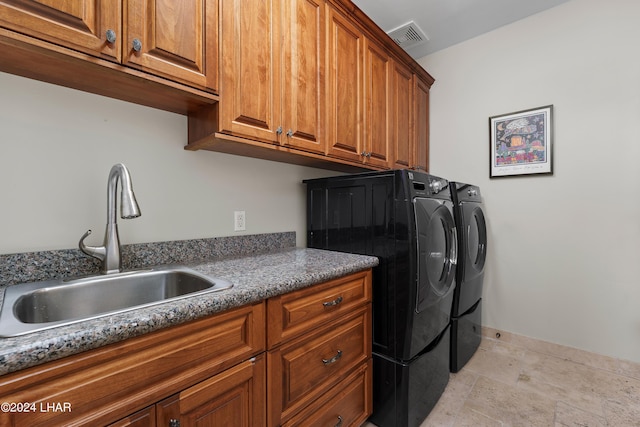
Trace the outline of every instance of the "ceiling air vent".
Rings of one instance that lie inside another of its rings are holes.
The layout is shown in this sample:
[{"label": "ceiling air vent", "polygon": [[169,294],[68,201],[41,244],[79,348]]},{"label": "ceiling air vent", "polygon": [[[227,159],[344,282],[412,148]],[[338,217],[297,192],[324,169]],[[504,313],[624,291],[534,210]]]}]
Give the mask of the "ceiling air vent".
[{"label": "ceiling air vent", "polygon": [[422,30],[412,21],[386,33],[401,47],[406,50],[424,42],[428,41],[428,38]]}]

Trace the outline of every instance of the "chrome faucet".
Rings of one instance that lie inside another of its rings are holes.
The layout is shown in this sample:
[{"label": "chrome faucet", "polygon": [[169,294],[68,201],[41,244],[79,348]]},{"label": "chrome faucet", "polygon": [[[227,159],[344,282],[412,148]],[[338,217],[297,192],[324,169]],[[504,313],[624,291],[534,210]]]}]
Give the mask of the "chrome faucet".
[{"label": "chrome faucet", "polygon": [[128,170],[123,163],[118,163],[111,168],[108,179],[107,198],[107,224],[103,246],[96,247],[90,246],[86,246],[84,243],[85,238],[93,232],[89,229],[81,238],[79,242],[79,248],[85,253],[102,261],[102,274],[118,273],[121,269],[121,258],[119,238],[117,227],[117,219],[116,196],[118,179],[121,183],[121,216],[124,220],[139,217],[141,213],[134,194],[130,175]]}]

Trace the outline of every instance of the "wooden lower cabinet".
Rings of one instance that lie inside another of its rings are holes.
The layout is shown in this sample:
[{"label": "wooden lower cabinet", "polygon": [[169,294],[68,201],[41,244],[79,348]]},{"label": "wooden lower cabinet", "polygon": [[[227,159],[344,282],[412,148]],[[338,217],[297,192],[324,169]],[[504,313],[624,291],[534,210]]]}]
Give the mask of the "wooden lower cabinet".
[{"label": "wooden lower cabinet", "polygon": [[259,355],[198,384],[112,424],[107,427],[187,427],[204,426],[249,427],[265,425],[265,364],[264,355]]},{"label": "wooden lower cabinet", "polygon": [[360,425],[371,414],[371,269],[201,319],[81,353],[41,365],[0,376],[0,402],[30,403],[35,410],[28,412],[0,412],[0,427],[31,426],[186,427],[217,426],[234,427],[340,425],[344,427]]},{"label": "wooden lower cabinet", "polygon": [[372,362],[370,358],[368,363],[362,365],[334,387],[288,421],[284,423],[282,427],[294,427],[359,426],[366,420],[371,413],[372,409],[371,403],[372,399],[371,377],[372,373]]},{"label": "wooden lower cabinet", "polygon": [[268,320],[274,324],[268,331],[269,350],[267,356],[268,426],[273,427],[284,425],[326,425],[359,426],[372,412],[371,377],[371,270],[267,300]]},{"label": "wooden lower cabinet", "polygon": [[[0,426],[103,426],[128,417],[130,425],[144,426],[144,418],[136,420],[131,415],[168,397],[187,390],[193,390],[220,374],[264,353],[265,347],[265,302],[234,309],[209,317],[147,334],[9,374],[0,377],[0,402],[29,402],[36,406],[33,412],[0,412]],[[39,408],[58,403],[69,405],[69,411],[44,411]]]},{"label": "wooden lower cabinet", "polygon": [[154,405],[149,407],[148,407],[141,410],[114,423],[111,424],[107,427],[152,427],[156,425],[156,406]]},{"label": "wooden lower cabinet", "polygon": [[157,426],[170,426],[172,420],[179,420],[181,427],[210,426],[243,427],[263,426],[265,422],[265,366],[264,355],[259,356],[244,362],[218,375],[166,399],[156,405],[157,421]]}]

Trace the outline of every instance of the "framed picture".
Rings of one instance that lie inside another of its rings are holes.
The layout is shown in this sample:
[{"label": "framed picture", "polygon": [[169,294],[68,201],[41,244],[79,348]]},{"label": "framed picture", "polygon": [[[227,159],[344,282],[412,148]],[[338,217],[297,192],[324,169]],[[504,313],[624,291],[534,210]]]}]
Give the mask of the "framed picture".
[{"label": "framed picture", "polygon": [[490,132],[490,178],[499,177],[539,174],[553,174],[552,163],[552,117],[553,105],[521,111],[489,118]]}]

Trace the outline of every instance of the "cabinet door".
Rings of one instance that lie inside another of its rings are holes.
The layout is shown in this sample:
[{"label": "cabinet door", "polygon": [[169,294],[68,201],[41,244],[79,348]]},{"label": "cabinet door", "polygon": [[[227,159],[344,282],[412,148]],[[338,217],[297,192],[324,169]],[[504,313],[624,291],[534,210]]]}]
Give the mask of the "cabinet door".
[{"label": "cabinet door", "polygon": [[364,42],[364,37],[361,31],[340,13],[328,6],[328,35],[327,96],[328,113],[327,117],[328,141],[328,154],[345,159],[362,162],[363,134],[362,129],[363,105],[363,86],[362,77]]},{"label": "cabinet door", "polygon": [[279,64],[280,44],[274,19],[279,15],[279,8],[283,2],[271,0],[257,1],[238,1],[222,0],[221,5],[221,70],[220,79],[219,130],[224,133],[242,136],[257,140],[276,143],[279,139],[278,127],[281,126],[280,113],[280,68]]},{"label": "cabinet door", "polygon": [[[50,42],[93,55],[119,61],[121,57],[121,0],[1,0],[0,5],[0,26]],[[113,43],[107,42],[106,32],[111,29],[116,38]]]},{"label": "cabinet door", "polygon": [[264,354],[256,358],[239,364],[215,376],[164,400],[156,405],[157,409],[157,426],[169,426],[171,420],[178,420],[181,427],[211,426],[240,427],[251,427],[264,426],[266,421],[266,406],[265,369]]},{"label": "cabinet door", "polygon": [[392,69],[392,108],[391,143],[394,153],[393,157],[394,167],[399,168],[408,168],[412,166],[414,154],[414,147],[415,139],[413,129],[413,114],[414,110],[413,83],[413,76],[410,70],[401,64],[394,62]]},{"label": "cabinet door", "polygon": [[415,107],[416,111],[415,116],[414,133],[415,143],[413,168],[425,171],[428,171],[429,141],[429,86],[425,83],[418,79],[415,79],[414,91]]},{"label": "cabinet door", "polygon": [[123,48],[124,52],[123,63],[141,67],[147,71],[190,84],[212,89],[217,89],[217,0],[128,0],[125,4]]},{"label": "cabinet door", "polygon": [[364,82],[365,109],[364,136],[364,157],[367,164],[385,168],[390,168],[389,144],[390,132],[390,106],[391,106],[389,89],[390,81],[391,60],[386,52],[367,38],[365,53]]},{"label": "cabinet door", "polygon": [[282,124],[284,134],[281,138],[282,144],[324,154],[325,142],[323,135],[324,119],[324,91],[325,23],[324,0],[296,0],[282,2],[282,61]]},{"label": "cabinet door", "polygon": [[109,425],[108,427],[156,427],[156,410],[155,406],[150,406],[135,413],[127,417]]}]

